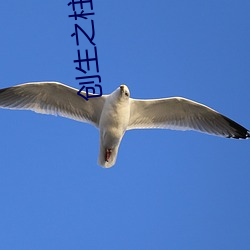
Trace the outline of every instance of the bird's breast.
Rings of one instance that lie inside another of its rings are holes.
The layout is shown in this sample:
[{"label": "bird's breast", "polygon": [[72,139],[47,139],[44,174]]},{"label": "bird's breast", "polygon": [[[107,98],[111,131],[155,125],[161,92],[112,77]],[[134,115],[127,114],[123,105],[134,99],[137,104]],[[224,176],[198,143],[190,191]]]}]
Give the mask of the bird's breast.
[{"label": "bird's breast", "polygon": [[125,132],[129,122],[130,110],[130,109],[129,105],[124,105],[124,103],[118,103],[109,103],[105,105],[104,106],[99,125],[100,129],[100,131],[106,134],[109,134],[115,137],[121,137],[124,133]]}]

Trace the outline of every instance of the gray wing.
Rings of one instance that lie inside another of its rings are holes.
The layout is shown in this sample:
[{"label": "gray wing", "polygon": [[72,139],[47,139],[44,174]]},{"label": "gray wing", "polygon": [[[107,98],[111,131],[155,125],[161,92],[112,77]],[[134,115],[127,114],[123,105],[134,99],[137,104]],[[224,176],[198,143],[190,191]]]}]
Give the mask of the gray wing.
[{"label": "gray wing", "polygon": [[0,107],[2,108],[24,110],[30,110],[34,111],[38,113],[55,115],[59,115],[68,118],[84,122],[90,123],[98,127],[100,117],[106,97],[106,96],[91,98],[87,101],[84,98],[77,95],[78,90],[57,82],[35,82],[23,84],[8,88],[0,89]]},{"label": "gray wing", "polygon": [[206,133],[225,137],[240,138],[244,138],[250,137],[250,132],[245,128],[228,118],[220,114],[216,111],[202,104],[180,97],[172,97],[174,98],[169,98],[149,100],[143,100],[131,99],[131,108],[130,121],[127,130],[133,129],[162,128],[178,130],[194,130]]}]

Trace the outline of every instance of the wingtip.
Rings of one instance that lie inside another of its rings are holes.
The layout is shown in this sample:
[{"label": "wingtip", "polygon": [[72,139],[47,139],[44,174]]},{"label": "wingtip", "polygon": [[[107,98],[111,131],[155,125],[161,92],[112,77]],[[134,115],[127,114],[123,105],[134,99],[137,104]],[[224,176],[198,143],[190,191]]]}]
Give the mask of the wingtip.
[{"label": "wingtip", "polygon": [[246,138],[246,139],[250,138],[250,131],[247,131]]},{"label": "wingtip", "polygon": [[229,123],[230,127],[233,128],[234,132],[228,135],[228,138],[239,139],[248,139],[250,136],[250,131],[239,124],[232,120],[227,117],[223,116],[225,120]]}]

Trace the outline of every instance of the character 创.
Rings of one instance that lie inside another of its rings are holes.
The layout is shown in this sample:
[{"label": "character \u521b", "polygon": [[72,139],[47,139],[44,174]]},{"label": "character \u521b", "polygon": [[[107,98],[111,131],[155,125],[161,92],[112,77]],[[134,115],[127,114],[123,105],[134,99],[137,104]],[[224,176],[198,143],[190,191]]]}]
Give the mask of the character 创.
[{"label": "character \u521b", "polygon": [[[89,35],[81,26],[76,23],[74,24],[75,32],[71,34],[71,37],[75,37],[76,41],[76,45],[79,46],[80,44],[79,34],[84,34],[84,35],[92,46],[94,46],[94,57],[89,57],[89,50],[85,48],[85,58],[81,58],[81,52],[78,48],[77,53],[78,58],[72,62],[78,63],[78,67],[74,68],[84,74],[84,76],[78,77],[74,78],[77,80],[84,80],[78,83],[83,86],[80,89],[77,94],[87,100],[90,98],[98,97],[102,96],[102,86],[99,84],[101,81],[101,77],[98,75],[85,76],[90,69],[90,62],[94,62],[91,65],[95,64],[95,71],[99,74],[99,68],[97,50],[96,44],[93,41],[95,37],[94,20],[91,19],[91,30],[92,34]],[[80,18],[87,20],[89,16],[93,16],[95,13],[90,11],[93,11],[93,0],[81,0],[77,1],[73,0],[67,4],[68,6],[72,6],[73,14],[69,15],[70,18],[74,17],[76,21]],[[89,3],[90,10],[87,10],[90,12],[85,12],[83,7],[85,7],[84,4],[86,4]],[[98,78],[98,84],[93,79]],[[84,91],[86,92],[86,96],[80,92]],[[92,79],[91,82],[87,79]],[[92,66],[91,68],[93,70]]]}]

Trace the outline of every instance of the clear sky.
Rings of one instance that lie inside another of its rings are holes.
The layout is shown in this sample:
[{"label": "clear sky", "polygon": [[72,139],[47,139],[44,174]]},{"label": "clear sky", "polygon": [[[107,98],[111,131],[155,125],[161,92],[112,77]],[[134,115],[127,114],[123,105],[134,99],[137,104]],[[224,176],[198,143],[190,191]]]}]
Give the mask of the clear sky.
[{"label": "clear sky", "polygon": [[[63,118],[38,114],[28,111],[0,110],[1,131],[0,150],[0,249],[9,250],[23,249],[28,250],[58,249],[62,250],[143,249],[173,250],[250,249],[250,166],[249,161],[250,141],[226,139],[199,133],[161,130],[136,130],[127,132],[121,144],[116,165],[110,169],[103,169],[97,165],[99,142],[98,130],[90,125]],[[203,103],[217,110],[246,127],[250,128],[249,70],[250,64],[249,26],[250,1],[246,0],[184,0],[174,1],[126,0],[93,0],[94,13],[95,37],[99,61],[100,74],[104,93],[109,94],[122,83],[128,84],[133,98],[153,98],[181,96]],[[67,17],[72,13],[72,8],[67,6],[68,1],[45,0],[41,1],[15,0],[0,2],[0,21],[1,25],[0,54],[1,71],[0,78],[0,88],[32,81],[58,81],[79,89],[78,83],[73,79],[78,75],[73,62],[78,54],[75,39],[70,36],[74,31],[74,20]],[[83,42],[79,48],[84,51],[85,47]],[[84,20],[80,20],[79,25],[83,24]]]}]

